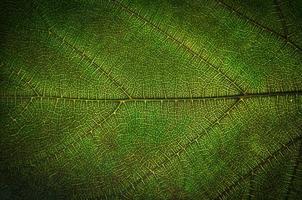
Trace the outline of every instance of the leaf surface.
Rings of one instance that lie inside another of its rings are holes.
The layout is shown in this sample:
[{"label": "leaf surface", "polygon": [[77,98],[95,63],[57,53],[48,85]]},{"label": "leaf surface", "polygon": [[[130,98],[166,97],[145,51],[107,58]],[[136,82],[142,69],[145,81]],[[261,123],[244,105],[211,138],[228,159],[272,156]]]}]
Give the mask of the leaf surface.
[{"label": "leaf surface", "polygon": [[301,22],[301,1],[215,1],[146,0],[58,1],[40,1],[3,1],[1,8],[1,155],[1,182],[0,197],[6,199],[217,199],[298,199],[301,194],[302,65]]}]

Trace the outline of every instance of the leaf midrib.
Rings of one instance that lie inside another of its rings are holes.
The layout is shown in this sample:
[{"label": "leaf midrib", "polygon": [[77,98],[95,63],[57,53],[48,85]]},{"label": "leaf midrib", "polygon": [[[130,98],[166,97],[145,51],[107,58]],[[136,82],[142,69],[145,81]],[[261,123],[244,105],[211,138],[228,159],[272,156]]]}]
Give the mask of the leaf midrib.
[{"label": "leaf midrib", "polygon": [[187,97],[143,97],[123,98],[96,98],[74,97],[61,96],[41,95],[32,96],[28,95],[1,95],[0,98],[3,99],[40,99],[44,100],[48,99],[65,100],[69,101],[100,102],[124,103],[133,102],[184,102],[197,101],[204,100],[202,101],[211,100],[216,100],[239,99],[244,99],[272,97],[285,96],[302,96],[302,90],[295,90],[293,91],[281,91],[269,92],[255,93],[237,94],[231,95],[213,96],[209,96]]}]

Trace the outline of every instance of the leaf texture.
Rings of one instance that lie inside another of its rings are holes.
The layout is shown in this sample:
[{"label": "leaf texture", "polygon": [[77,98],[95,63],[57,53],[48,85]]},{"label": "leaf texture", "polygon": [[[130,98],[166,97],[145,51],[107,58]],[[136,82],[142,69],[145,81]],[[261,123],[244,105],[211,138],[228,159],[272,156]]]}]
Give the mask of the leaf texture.
[{"label": "leaf texture", "polygon": [[1,180],[0,199],[300,199],[302,192],[301,155],[302,107],[302,3],[298,0],[290,1],[274,0],[270,1],[188,0],[161,0],[147,1],[143,0],[59,1],[1,1],[1,88],[0,92],[1,112],[1,147],[0,160]]}]

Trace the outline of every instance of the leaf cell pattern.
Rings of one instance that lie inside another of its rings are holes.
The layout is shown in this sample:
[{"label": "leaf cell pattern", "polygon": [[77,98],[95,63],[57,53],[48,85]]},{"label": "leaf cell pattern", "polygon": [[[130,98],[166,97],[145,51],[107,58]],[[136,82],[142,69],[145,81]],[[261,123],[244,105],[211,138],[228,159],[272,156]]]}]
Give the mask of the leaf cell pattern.
[{"label": "leaf cell pattern", "polygon": [[302,4],[300,0],[244,1],[215,0],[207,1],[156,0],[152,1],[139,0],[63,1],[18,1],[6,0],[1,3],[1,88],[0,92],[1,112],[1,180],[0,199],[300,199],[302,192],[301,138],[302,122]]}]

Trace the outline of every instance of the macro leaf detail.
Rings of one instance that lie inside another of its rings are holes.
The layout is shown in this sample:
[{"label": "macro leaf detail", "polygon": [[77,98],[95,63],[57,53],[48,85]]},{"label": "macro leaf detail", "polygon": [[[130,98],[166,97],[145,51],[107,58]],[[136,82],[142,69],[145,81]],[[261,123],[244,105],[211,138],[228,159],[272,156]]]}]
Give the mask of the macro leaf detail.
[{"label": "macro leaf detail", "polygon": [[245,1],[214,0],[208,1],[154,0],[48,1],[39,0],[35,1],[1,1],[1,88],[0,92],[1,112],[1,199],[299,199],[302,192],[301,156],[302,104],[302,4],[299,0]]}]

